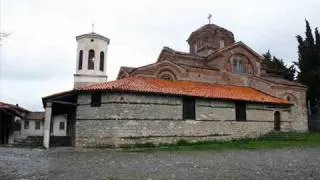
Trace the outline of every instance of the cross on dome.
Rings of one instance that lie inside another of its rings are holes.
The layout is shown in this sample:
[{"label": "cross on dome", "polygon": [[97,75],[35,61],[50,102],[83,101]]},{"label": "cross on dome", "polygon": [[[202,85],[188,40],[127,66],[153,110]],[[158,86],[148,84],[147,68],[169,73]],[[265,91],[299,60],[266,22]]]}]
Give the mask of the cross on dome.
[{"label": "cross on dome", "polygon": [[211,12],[208,16],[209,24],[211,24],[212,13],[211,15]]}]

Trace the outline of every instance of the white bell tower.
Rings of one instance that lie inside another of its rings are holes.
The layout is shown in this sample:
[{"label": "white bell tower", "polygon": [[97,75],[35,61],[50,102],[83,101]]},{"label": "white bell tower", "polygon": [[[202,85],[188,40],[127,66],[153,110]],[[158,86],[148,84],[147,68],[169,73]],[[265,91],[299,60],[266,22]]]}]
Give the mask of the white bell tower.
[{"label": "white bell tower", "polygon": [[106,62],[108,46],[110,41],[109,39],[103,36],[93,32],[91,33],[85,34],[77,36],[76,38],[78,46],[77,49],[76,72],[74,75],[74,89],[79,87],[96,83],[106,82],[107,80],[106,70],[107,64]]}]

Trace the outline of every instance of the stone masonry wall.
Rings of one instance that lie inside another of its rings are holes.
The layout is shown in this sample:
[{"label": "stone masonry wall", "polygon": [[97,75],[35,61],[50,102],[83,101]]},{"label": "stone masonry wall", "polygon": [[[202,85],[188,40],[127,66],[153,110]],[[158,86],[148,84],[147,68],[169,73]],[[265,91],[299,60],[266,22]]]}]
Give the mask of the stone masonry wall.
[{"label": "stone masonry wall", "polygon": [[[184,139],[189,141],[210,140],[226,140],[245,137],[258,137],[273,130],[274,126],[273,119],[274,110],[279,110],[284,118],[290,114],[290,109],[284,109],[273,107],[268,109],[264,106],[251,104],[247,104],[247,121],[243,122],[235,121],[235,106],[233,102],[202,99],[196,99],[196,120],[186,120],[182,119],[182,97],[145,95],[131,94],[110,93],[102,95],[102,102],[101,107],[91,107],[90,102],[91,98],[90,94],[82,94],[78,96],[78,101],[76,127],[76,146],[105,146],[116,147],[128,144],[142,143],[151,142],[155,144],[166,143],[173,143],[180,139]],[[283,121],[280,126],[285,130],[290,129],[290,122]]]},{"label": "stone masonry wall", "polygon": [[250,77],[250,87],[252,87],[256,89],[271,95],[277,97],[284,99],[287,99],[287,97],[290,97],[290,101],[293,105],[291,108],[291,112],[287,120],[291,122],[292,128],[290,128],[294,131],[301,131],[303,132],[308,130],[308,118],[306,104],[306,90],[302,88],[296,87],[289,87],[281,85],[277,85],[269,82],[264,81],[260,79],[252,77],[251,79]]}]

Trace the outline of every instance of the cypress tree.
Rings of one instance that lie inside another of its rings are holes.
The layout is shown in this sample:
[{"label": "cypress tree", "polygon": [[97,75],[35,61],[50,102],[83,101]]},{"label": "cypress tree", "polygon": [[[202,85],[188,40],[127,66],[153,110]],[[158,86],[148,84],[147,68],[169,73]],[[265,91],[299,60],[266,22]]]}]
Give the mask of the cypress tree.
[{"label": "cypress tree", "polygon": [[320,35],[318,31],[318,28],[315,28],[315,33],[316,45],[316,49],[319,53],[320,51]]},{"label": "cypress tree", "polygon": [[307,96],[307,100],[310,101],[311,109],[313,113],[317,112],[318,103],[320,99],[320,42],[320,37],[317,27],[315,30],[315,39],[314,39],[310,25],[306,19],[306,30],[305,34],[306,38],[304,39],[299,35],[297,36],[298,46],[298,62],[295,62],[295,65],[299,68],[299,72],[297,78],[300,83],[304,84],[308,87]]},{"label": "cypress tree", "polygon": [[285,65],[283,60],[271,55],[270,51],[268,50],[264,55],[263,53],[264,60],[263,58],[262,64],[264,68],[268,74],[272,74],[290,81],[293,81],[295,76],[296,69],[295,69],[294,65],[290,66],[289,68]]}]

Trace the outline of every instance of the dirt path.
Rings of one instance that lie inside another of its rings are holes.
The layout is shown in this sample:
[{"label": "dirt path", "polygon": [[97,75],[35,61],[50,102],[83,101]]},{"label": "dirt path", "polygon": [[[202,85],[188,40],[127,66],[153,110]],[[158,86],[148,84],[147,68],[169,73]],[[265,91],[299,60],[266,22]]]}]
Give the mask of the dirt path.
[{"label": "dirt path", "polygon": [[117,150],[94,149],[54,148],[49,150],[21,148],[2,148],[0,150],[0,179],[114,179],[203,179],[265,179],[320,179],[320,149],[281,149],[269,150],[241,151],[237,150],[220,152],[216,151],[166,152],[138,153],[115,151]]}]

